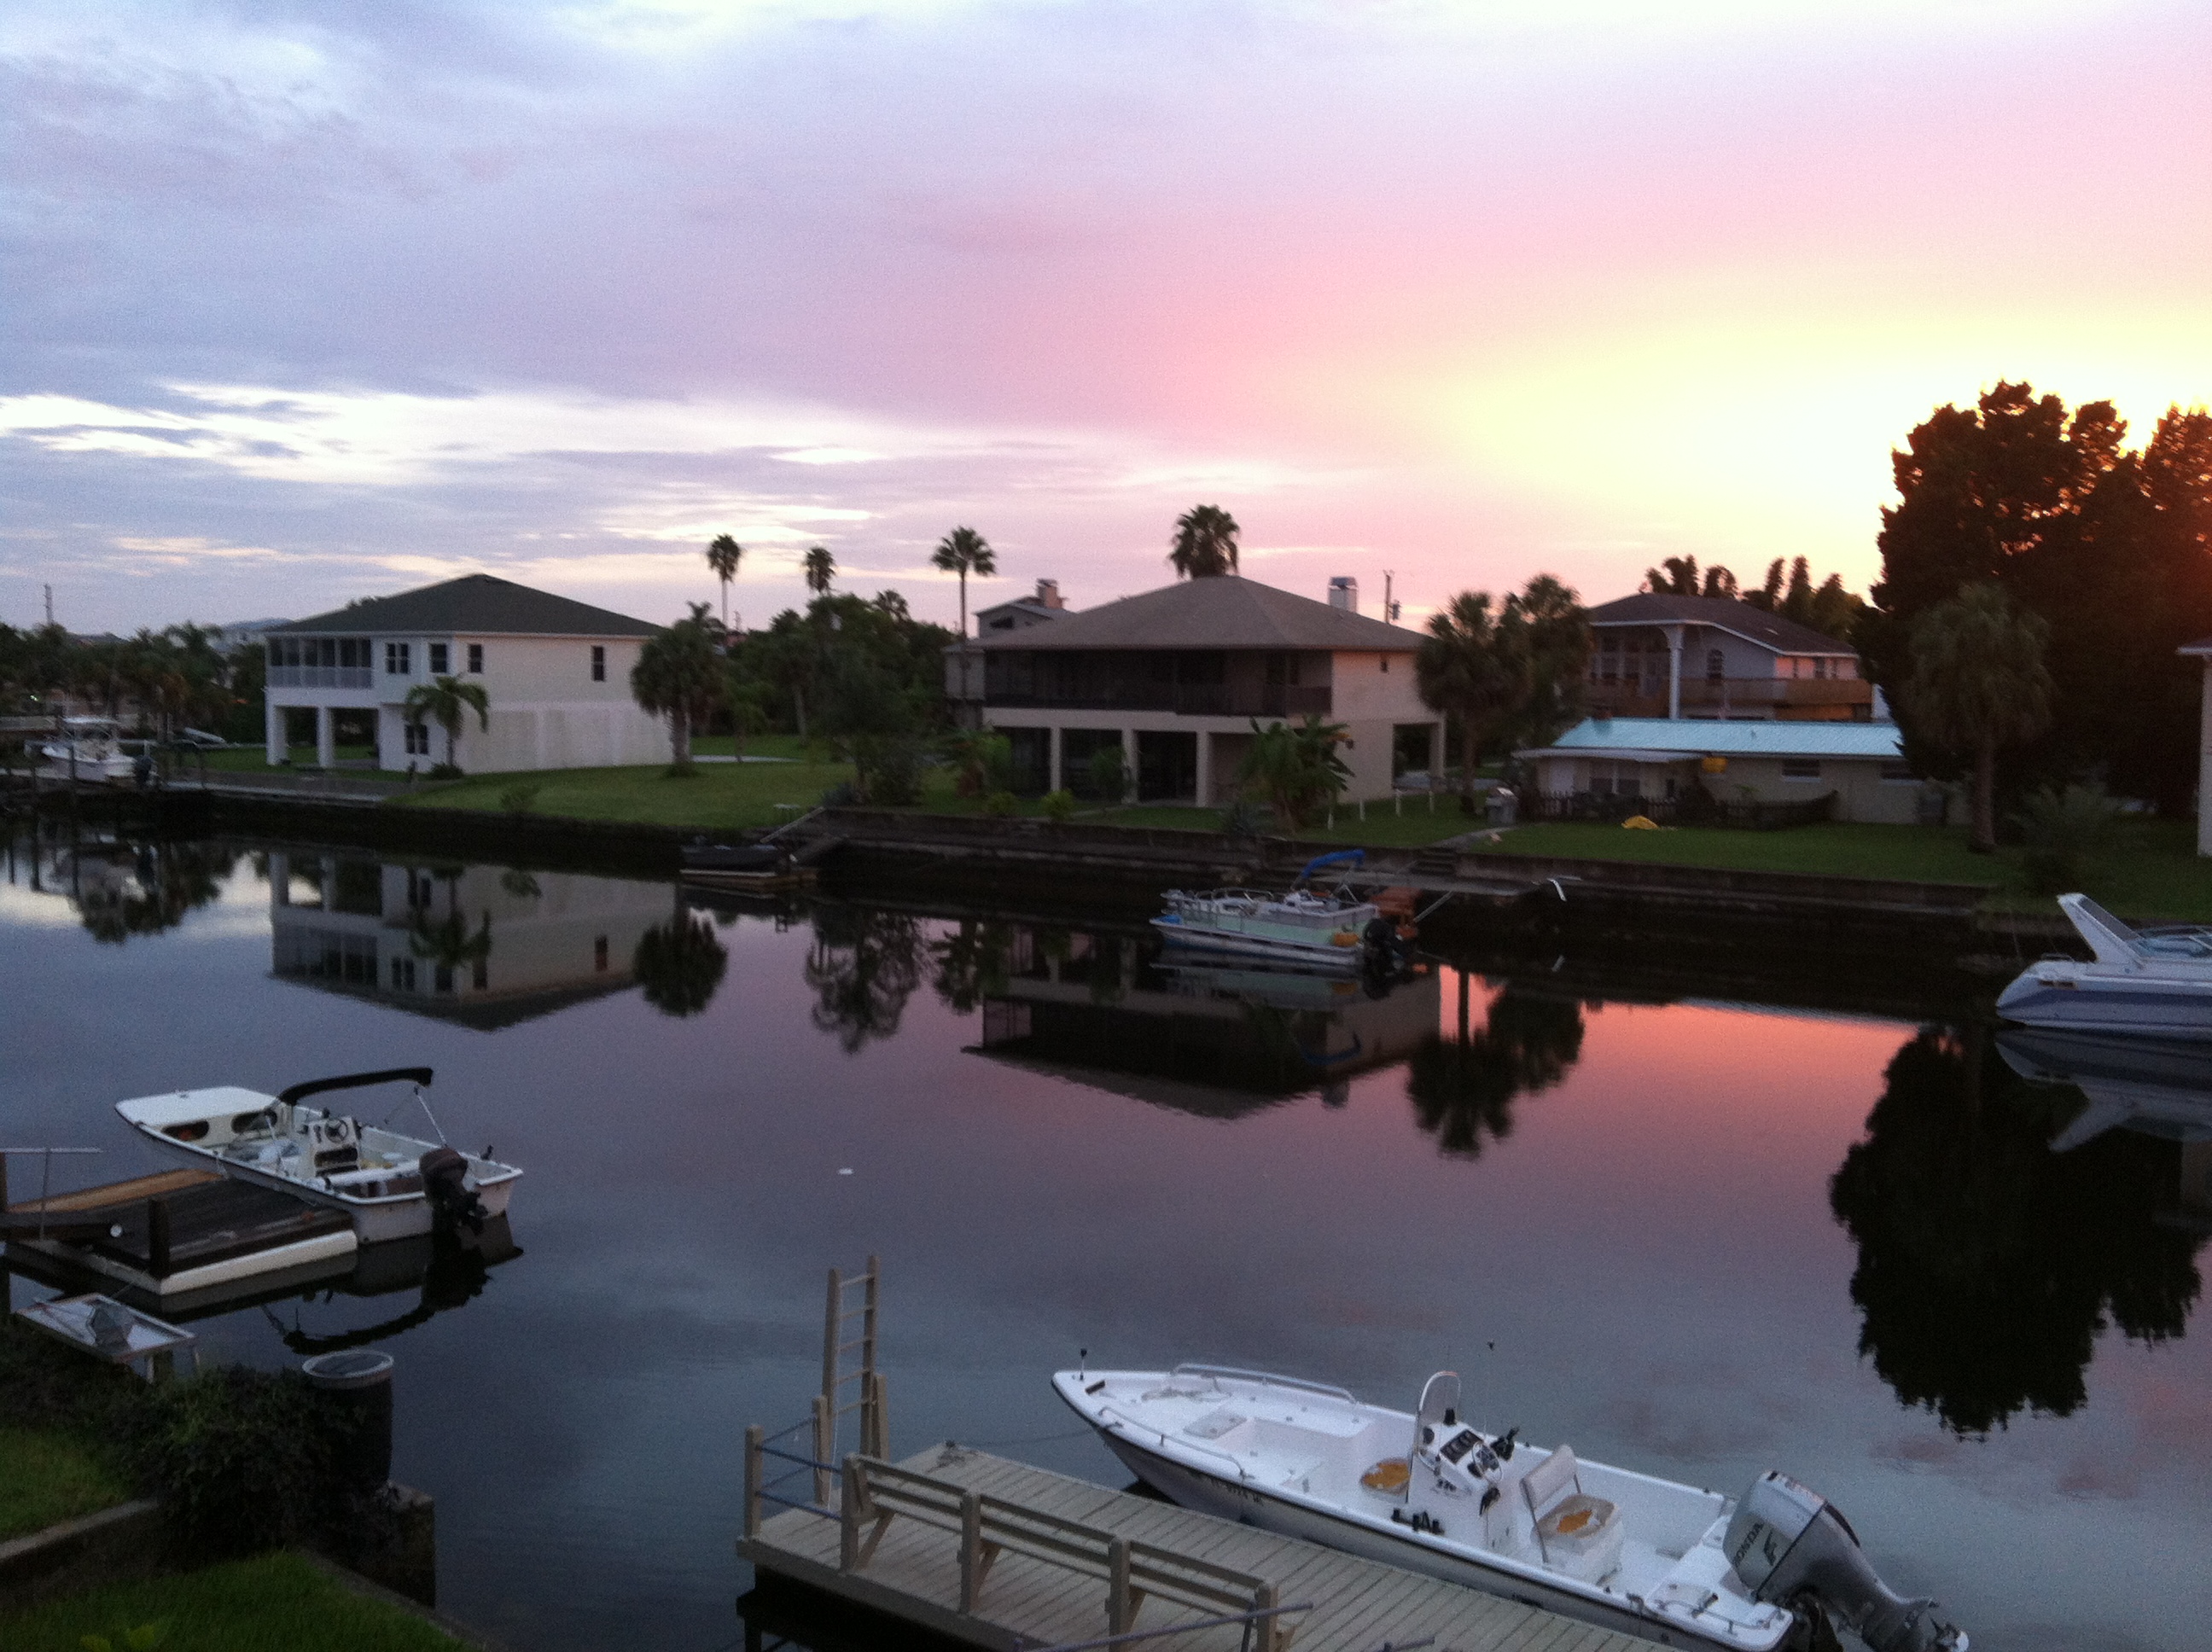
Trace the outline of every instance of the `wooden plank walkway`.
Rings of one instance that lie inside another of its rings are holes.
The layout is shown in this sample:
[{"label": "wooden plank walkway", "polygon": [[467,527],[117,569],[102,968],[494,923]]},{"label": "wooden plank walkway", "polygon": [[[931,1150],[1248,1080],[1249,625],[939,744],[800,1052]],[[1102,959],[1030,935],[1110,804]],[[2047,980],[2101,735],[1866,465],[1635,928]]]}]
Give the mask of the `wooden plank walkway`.
[{"label": "wooden plank walkway", "polygon": [[[899,1467],[1253,1575],[1274,1584],[1282,1603],[1313,1602],[1313,1610],[1285,1617],[1294,1652],[1367,1652],[1433,1636],[1438,1652],[1649,1652],[1650,1643],[1395,1567],[950,1444],[906,1460]],[[1090,1639],[1107,1634],[1105,1588],[1099,1580],[1010,1551],[996,1560],[972,1616],[959,1612],[958,1536],[908,1519],[893,1519],[864,1570],[842,1571],[838,1521],[795,1509],[764,1521],[757,1537],[738,1542],[738,1553],[758,1569],[996,1652]],[[1182,1652],[1237,1652],[1242,1629],[1224,1626],[1142,1643]],[[1148,1600],[1135,1627],[1153,1630],[1201,1613]]]}]

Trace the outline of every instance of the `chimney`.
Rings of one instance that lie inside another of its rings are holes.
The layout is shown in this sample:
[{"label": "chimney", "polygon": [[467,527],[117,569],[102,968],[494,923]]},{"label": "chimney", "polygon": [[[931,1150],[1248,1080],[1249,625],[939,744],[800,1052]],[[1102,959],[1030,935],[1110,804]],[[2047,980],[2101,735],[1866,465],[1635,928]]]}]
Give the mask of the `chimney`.
[{"label": "chimney", "polygon": [[1056,580],[1041,579],[1037,581],[1036,602],[1044,607],[1055,610],[1063,609],[1066,604],[1060,593]]},{"label": "chimney", "polygon": [[1353,613],[1358,612],[1358,581],[1353,576],[1334,576],[1329,581],[1328,600],[1331,607]]}]

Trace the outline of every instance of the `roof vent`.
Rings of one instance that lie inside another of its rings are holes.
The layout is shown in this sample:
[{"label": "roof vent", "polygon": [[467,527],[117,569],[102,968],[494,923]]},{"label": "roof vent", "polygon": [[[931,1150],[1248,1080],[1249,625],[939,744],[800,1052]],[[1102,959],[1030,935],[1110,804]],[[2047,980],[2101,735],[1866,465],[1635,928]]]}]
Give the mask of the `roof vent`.
[{"label": "roof vent", "polygon": [[1355,577],[1340,575],[1331,578],[1328,585],[1328,601],[1330,607],[1352,613],[1358,612],[1358,581]]}]

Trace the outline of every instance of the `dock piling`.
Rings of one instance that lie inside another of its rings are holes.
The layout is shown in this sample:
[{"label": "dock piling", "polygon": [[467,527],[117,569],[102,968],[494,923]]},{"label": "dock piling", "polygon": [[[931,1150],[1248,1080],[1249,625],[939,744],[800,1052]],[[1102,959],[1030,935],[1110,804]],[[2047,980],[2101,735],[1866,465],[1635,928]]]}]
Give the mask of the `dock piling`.
[{"label": "dock piling", "polygon": [[743,1520],[743,1535],[749,1540],[758,1536],[762,1521],[761,1508],[763,1473],[764,1428],[759,1424],[747,1425],[744,1435]]}]

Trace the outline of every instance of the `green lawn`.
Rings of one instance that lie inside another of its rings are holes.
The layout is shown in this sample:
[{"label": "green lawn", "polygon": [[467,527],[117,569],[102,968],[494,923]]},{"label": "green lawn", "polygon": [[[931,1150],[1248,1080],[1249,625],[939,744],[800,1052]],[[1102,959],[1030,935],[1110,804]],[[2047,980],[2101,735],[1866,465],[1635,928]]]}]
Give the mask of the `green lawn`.
[{"label": "green lawn", "polygon": [[[256,744],[204,753],[205,763],[210,772],[271,773],[264,746]],[[314,769],[318,765],[318,750],[313,744],[289,747],[291,768],[301,770]],[[335,755],[340,761],[368,760],[375,749],[367,744],[340,744],[335,747]],[[202,758],[198,755],[179,752],[172,757],[179,774],[197,774]]]},{"label": "green lawn", "polygon": [[[127,1485],[114,1476],[96,1455],[67,1435],[14,1428],[0,1428],[0,1540],[22,1536],[58,1522],[86,1515],[128,1501],[132,1494]],[[0,1637],[0,1645],[13,1646],[13,1643]]]},{"label": "green lawn", "polygon": [[11,1652],[82,1652],[88,1637],[100,1637],[120,1649],[129,1631],[158,1624],[167,1627],[157,1644],[166,1652],[443,1652],[462,1645],[431,1625],[384,1602],[361,1596],[296,1554],[279,1553],[179,1575],[94,1590],[0,1620],[0,1645]]},{"label": "green lawn", "polygon": [[517,786],[537,786],[531,812],[540,815],[721,830],[765,826],[792,817],[789,810],[779,813],[777,804],[813,806],[829,787],[853,778],[850,764],[811,758],[792,762],[702,764],[690,778],[672,778],[663,767],[578,769],[492,774],[443,786],[434,792],[392,800],[392,807],[501,811],[503,796]]}]

